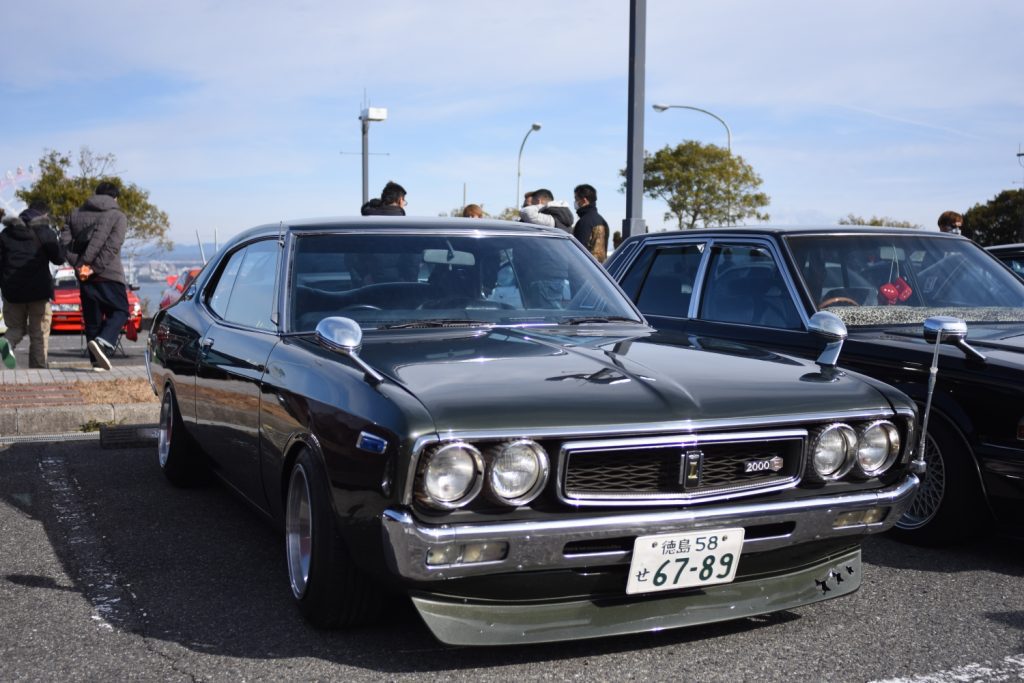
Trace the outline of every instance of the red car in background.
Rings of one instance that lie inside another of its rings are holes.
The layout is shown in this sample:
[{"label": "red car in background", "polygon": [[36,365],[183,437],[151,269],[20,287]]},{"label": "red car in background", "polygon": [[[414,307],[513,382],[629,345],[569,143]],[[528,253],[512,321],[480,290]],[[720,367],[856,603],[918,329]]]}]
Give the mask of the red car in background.
[{"label": "red car in background", "polygon": [[162,310],[176,302],[191,283],[202,270],[202,266],[186,267],[176,276],[172,275],[167,277],[167,281],[168,287],[162,292],[161,299],[159,303],[159,310]]},{"label": "red car in background", "polygon": [[[51,331],[79,332],[84,328],[81,308],[81,300],[78,281],[73,268],[69,267],[60,267],[54,275],[55,290],[52,305],[52,316]],[[137,336],[142,324],[142,310],[141,303],[137,295],[129,288],[127,292],[129,309],[129,319],[125,325],[125,333],[131,327],[134,334],[128,337]]]}]

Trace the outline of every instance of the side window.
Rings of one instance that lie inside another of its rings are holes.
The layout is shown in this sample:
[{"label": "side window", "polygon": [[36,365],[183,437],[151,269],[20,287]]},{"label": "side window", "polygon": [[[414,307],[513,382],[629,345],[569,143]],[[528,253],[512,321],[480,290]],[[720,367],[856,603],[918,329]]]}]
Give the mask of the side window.
[{"label": "side window", "polygon": [[280,249],[274,239],[252,244],[231,254],[208,300],[209,306],[218,316],[227,321],[262,329],[272,328],[271,318],[278,254]]},{"label": "side window", "polygon": [[224,318],[231,322],[261,329],[269,329],[273,327],[271,316],[274,306],[274,289],[277,270],[277,258],[281,250],[276,240],[266,240],[252,244],[244,249],[244,258],[238,271]]},{"label": "side window", "polygon": [[232,290],[239,270],[245,255],[245,249],[240,249],[230,256],[228,262],[221,272],[213,291],[209,296],[208,303],[211,309],[221,318],[225,318],[227,311]]},{"label": "side window", "polygon": [[767,248],[754,245],[714,245],[712,249],[699,314],[700,318],[707,320],[786,329],[799,329],[802,322],[775,259]]},{"label": "side window", "polygon": [[688,244],[657,249],[647,277],[642,284],[636,300],[638,307],[644,314],[681,317],[687,317],[696,276],[704,249],[704,244]]}]

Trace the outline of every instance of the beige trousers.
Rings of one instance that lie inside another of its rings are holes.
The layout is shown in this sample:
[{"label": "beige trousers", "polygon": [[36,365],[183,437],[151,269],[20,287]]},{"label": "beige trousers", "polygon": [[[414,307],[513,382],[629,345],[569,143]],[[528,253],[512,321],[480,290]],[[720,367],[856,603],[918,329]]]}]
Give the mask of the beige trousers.
[{"label": "beige trousers", "polygon": [[29,340],[29,368],[47,368],[48,343],[52,317],[50,300],[46,300],[24,303],[13,303],[3,298],[3,317],[8,329],[5,335],[13,350],[27,333]]}]

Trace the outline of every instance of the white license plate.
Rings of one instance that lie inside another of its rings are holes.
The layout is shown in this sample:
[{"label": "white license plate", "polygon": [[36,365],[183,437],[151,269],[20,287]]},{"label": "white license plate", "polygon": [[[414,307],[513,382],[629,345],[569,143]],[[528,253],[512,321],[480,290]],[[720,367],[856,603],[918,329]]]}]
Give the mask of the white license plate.
[{"label": "white license plate", "polygon": [[626,594],[633,594],[655,592],[690,587],[728,583],[734,580],[742,549],[744,534],[744,528],[731,528],[684,533],[673,533],[638,537],[635,541]]}]

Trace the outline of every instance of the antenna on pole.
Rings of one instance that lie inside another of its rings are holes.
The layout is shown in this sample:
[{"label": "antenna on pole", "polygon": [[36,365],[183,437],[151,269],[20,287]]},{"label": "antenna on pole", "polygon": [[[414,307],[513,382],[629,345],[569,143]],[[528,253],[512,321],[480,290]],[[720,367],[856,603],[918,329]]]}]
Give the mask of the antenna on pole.
[{"label": "antenna on pole", "polygon": [[200,238],[198,229],[196,229],[196,235],[197,241],[199,248],[201,257],[204,265],[205,265],[207,261],[201,240]]}]

